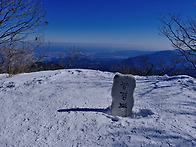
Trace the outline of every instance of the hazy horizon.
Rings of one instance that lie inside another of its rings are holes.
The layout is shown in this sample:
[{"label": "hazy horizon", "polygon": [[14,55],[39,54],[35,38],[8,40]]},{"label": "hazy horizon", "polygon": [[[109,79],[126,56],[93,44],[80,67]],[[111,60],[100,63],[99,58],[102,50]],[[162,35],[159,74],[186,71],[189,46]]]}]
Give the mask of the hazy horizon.
[{"label": "hazy horizon", "polygon": [[[121,50],[130,50],[147,51],[159,51],[170,50],[174,50],[176,49],[171,46],[169,47],[166,46],[164,47],[159,48],[161,47],[150,46],[149,44],[149,46],[132,44],[117,44],[101,43],[93,43],[77,42],[56,42],[52,41],[54,42],[50,42],[51,47],[68,48],[66,47],[74,48],[93,49],[100,49],[100,50],[104,49],[108,50],[107,49],[116,51]],[[44,42],[47,44],[48,44],[48,42]]]}]

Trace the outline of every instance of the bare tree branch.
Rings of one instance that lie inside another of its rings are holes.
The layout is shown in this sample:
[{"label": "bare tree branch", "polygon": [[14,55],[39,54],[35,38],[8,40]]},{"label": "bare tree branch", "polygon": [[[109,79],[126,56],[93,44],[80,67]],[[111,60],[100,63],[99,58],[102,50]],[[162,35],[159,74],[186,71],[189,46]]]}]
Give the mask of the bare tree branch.
[{"label": "bare tree branch", "polygon": [[[36,49],[40,48],[40,47],[44,40],[44,34],[43,36],[44,27],[48,24],[45,20],[46,13],[40,0],[0,0],[0,62],[2,66],[1,70],[5,70],[2,72],[7,72],[12,74],[18,71],[23,68],[30,66],[27,64],[31,64],[37,60],[34,57]],[[45,53],[45,50],[42,52]]]},{"label": "bare tree branch", "polygon": [[168,15],[164,16],[161,17],[162,27],[160,28],[160,32],[163,36],[167,37],[174,47],[179,50],[182,55],[183,55],[187,62],[188,64],[189,62],[196,71],[196,19],[190,18],[185,20],[181,15],[171,14],[173,13],[168,13]]}]

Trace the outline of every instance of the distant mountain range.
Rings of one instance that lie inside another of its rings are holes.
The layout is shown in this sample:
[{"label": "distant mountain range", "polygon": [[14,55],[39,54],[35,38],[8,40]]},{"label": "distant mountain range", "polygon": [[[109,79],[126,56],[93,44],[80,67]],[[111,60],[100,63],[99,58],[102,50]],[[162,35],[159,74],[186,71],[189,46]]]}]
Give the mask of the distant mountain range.
[{"label": "distant mountain range", "polygon": [[190,75],[195,77],[196,75],[195,70],[191,70],[190,67],[190,65],[180,53],[179,51],[175,50],[169,50],[165,51],[161,51],[154,53],[146,55],[139,56],[133,57],[127,59],[122,61],[121,66],[127,66],[131,67],[136,70],[140,69],[138,70],[140,71],[136,71],[137,74],[145,75],[145,73],[149,75],[165,75],[163,74],[172,75],[185,74]]},{"label": "distant mountain range", "polygon": [[[72,53],[74,49],[75,56],[78,52],[80,54],[79,57],[77,57],[75,62],[72,63],[70,68],[92,69],[95,69],[105,71],[117,71],[119,66],[120,66],[123,61],[131,57],[133,57],[155,53],[155,51],[147,51],[127,50],[115,50],[109,49],[107,48],[106,50],[102,49],[101,50],[97,49],[91,49],[79,50],[75,48],[71,50]],[[60,65],[64,64],[65,67],[69,62],[70,58],[70,56],[74,56],[72,55],[70,55],[70,51],[69,49],[64,49],[66,50],[49,50],[44,59],[42,59],[42,62],[45,63],[56,63]]]},{"label": "distant mountain range", "polygon": [[[52,47],[48,52],[46,57],[38,64],[38,68],[40,67],[47,70],[51,68],[51,69],[55,69],[55,65],[57,69],[68,67],[69,68],[92,69],[104,71],[116,72],[120,70],[120,69],[125,71],[126,68],[131,68],[131,71],[129,70],[132,73],[143,75],[162,75],[166,74],[170,75],[179,74],[188,74],[192,76],[196,76],[195,71],[188,71],[183,67],[187,67],[187,63],[185,62],[184,58],[180,56],[179,52],[176,50],[154,51],[127,50],[115,50],[111,48],[104,49],[94,48],[92,49],[88,48],[82,49],[72,48],[71,52],[80,53],[79,56],[72,61],[72,58],[70,58],[70,48],[59,49]],[[71,64],[70,62],[71,59]]]}]

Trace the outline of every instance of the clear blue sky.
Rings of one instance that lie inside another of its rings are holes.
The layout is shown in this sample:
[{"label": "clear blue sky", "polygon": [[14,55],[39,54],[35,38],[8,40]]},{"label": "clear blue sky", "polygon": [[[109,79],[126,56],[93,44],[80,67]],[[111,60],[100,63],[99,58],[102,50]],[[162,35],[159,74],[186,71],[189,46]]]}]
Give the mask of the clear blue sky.
[{"label": "clear blue sky", "polygon": [[160,25],[159,17],[160,13],[165,13],[169,11],[171,12],[180,13],[186,16],[196,17],[196,0],[42,0],[47,11],[47,18],[50,23],[46,31],[45,35],[48,40],[52,42],[86,43],[104,44],[111,45],[115,46],[116,45],[128,46],[137,48],[168,49],[172,48],[169,41],[164,37],[159,35],[158,28]]}]

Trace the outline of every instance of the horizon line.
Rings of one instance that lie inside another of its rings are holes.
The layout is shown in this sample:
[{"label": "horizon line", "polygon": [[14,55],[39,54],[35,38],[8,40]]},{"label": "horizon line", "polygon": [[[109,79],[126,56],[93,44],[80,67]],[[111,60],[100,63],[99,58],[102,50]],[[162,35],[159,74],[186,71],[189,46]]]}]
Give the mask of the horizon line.
[{"label": "horizon line", "polygon": [[[120,43],[103,43],[87,42],[71,42],[55,41],[48,41],[53,44],[54,44],[76,46],[81,46],[98,47],[108,47],[116,49],[120,47],[121,48],[133,50],[133,49],[138,50],[147,50],[154,51],[171,50],[175,50],[175,48],[169,47],[164,47],[160,46],[162,47],[156,45],[152,46],[154,45],[144,44],[146,45],[142,44],[143,45],[139,44],[128,44],[124,43],[126,44]],[[46,41],[45,43],[47,43]]]}]

